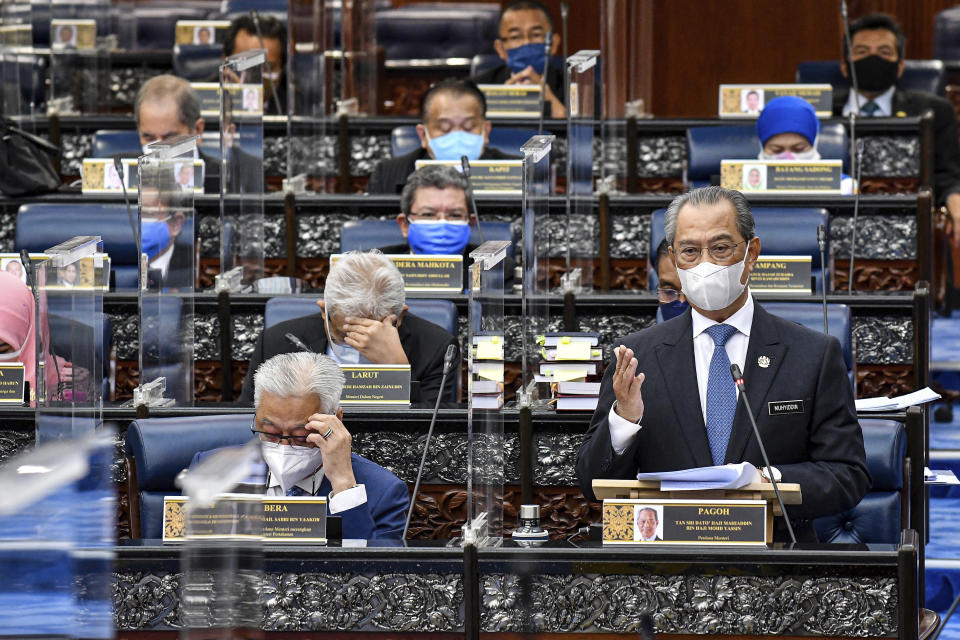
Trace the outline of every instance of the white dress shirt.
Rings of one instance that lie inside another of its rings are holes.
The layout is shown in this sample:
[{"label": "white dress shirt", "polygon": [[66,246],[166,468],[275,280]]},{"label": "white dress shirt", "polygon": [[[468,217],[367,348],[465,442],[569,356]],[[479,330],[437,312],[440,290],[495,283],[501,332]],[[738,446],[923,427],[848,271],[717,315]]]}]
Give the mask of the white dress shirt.
[{"label": "white dress shirt", "polygon": [[168,248],[164,250],[164,252],[155,257],[149,264],[149,269],[159,269],[161,272],[161,277],[165,278],[167,275],[173,254],[175,242],[171,242]]},{"label": "white dress shirt", "polygon": [[[704,423],[706,425],[706,402],[710,364],[714,349],[714,341],[705,330],[709,327],[720,323],[703,316],[691,307],[694,354],[699,397]],[[754,313],[754,303],[748,289],[747,300],[742,307],[723,323],[735,327],[738,331],[728,339],[725,346],[731,364],[736,364],[744,371],[747,351]],[[608,421],[612,447],[619,456],[625,451],[641,428],[641,424],[628,421],[616,413],[614,404],[609,412]]]},{"label": "white dress shirt", "polygon": [[[890,117],[893,115],[892,108],[892,100],[896,87],[894,85],[872,100],[879,107],[879,111],[875,112],[872,117]],[[859,97],[859,107],[857,94],[851,89],[849,93],[848,99],[842,111],[842,115],[847,116],[852,112],[860,115],[860,108],[871,100],[861,95]]]},{"label": "white dress shirt", "polygon": [[[344,511],[357,507],[367,502],[367,495],[363,483],[327,497],[328,513],[332,515]],[[324,473],[322,467],[316,472],[295,484],[307,495],[314,496],[324,478]],[[268,472],[268,484],[265,496],[285,496],[280,481]]]}]

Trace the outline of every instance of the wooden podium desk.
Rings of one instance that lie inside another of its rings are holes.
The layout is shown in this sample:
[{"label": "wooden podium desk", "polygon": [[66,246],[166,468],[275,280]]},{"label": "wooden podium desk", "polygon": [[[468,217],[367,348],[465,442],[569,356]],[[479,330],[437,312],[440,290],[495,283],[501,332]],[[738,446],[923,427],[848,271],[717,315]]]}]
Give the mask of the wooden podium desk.
[{"label": "wooden podium desk", "polygon": [[[502,547],[480,549],[477,556],[478,589],[464,589],[464,554],[460,547],[440,541],[399,546],[335,547],[264,546],[260,592],[264,605],[264,636],[278,638],[415,637],[464,638],[465,613],[476,603],[484,637],[637,638],[642,615],[650,614],[658,635],[677,637],[694,635],[874,638],[917,639],[916,552],[911,531],[906,531],[903,544],[879,546],[822,545],[728,548],[604,547],[599,543],[550,542],[541,547],[525,548],[507,540]],[[149,541],[133,541],[117,547],[112,593],[119,638],[175,638],[182,621],[180,548]],[[464,593],[477,595],[465,604]]]}]

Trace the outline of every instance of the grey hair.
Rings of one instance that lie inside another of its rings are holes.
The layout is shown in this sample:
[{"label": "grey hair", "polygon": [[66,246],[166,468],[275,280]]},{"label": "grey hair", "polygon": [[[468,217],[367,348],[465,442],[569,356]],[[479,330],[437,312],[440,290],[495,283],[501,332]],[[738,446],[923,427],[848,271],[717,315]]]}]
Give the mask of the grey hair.
[{"label": "grey hair", "polygon": [[736,216],[736,225],[739,232],[746,241],[753,238],[755,234],[755,224],[751,209],[745,197],[738,191],[717,186],[708,186],[689,191],[674,198],[667,209],[664,224],[665,237],[670,246],[674,244],[678,214],[681,208],[688,204],[694,207],[699,207],[719,204],[723,201],[727,201],[733,206]]},{"label": "grey hair", "polygon": [[335,414],[338,408],[345,378],[340,367],[332,358],[325,355],[306,352],[295,352],[276,355],[259,364],[254,376],[254,407],[259,408],[263,392],[285,398],[296,397],[313,394],[320,400],[320,412],[326,414]]},{"label": "grey hair", "polygon": [[170,99],[176,101],[178,108],[178,120],[192,132],[201,116],[200,99],[187,81],[176,76],[166,74],[153,77],[143,84],[137,92],[134,103],[134,110],[135,122],[139,128],[141,105],[145,102],[157,102]]},{"label": "grey hair", "polygon": [[464,192],[466,201],[469,202],[470,196],[468,182],[461,172],[452,166],[436,165],[427,165],[409,175],[401,194],[401,211],[408,217],[412,211],[412,205],[418,188],[431,187],[439,189],[456,188]]},{"label": "grey hair", "polygon": [[369,252],[351,251],[340,256],[331,268],[324,287],[325,306],[328,313],[377,320],[382,320],[391,314],[399,316],[403,310],[405,302],[405,294],[403,278],[394,263],[377,249]]}]

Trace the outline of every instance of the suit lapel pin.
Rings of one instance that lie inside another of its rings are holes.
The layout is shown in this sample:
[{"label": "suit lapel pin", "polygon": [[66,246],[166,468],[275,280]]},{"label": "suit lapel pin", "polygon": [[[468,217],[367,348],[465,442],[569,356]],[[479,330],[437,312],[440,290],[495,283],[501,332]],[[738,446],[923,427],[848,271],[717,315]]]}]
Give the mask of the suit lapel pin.
[{"label": "suit lapel pin", "polygon": [[758,359],[757,363],[760,368],[769,368],[771,361],[769,357],[764,355],[760,355]]}]

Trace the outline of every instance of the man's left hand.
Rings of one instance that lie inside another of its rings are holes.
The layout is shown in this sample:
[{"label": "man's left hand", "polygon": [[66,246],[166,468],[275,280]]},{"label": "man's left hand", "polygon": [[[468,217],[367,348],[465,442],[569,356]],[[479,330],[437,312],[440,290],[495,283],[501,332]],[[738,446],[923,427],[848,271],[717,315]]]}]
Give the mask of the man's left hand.
[{"label": "man's left hand", "polygon": [[353,472],[351,458],[352,436],[336,415],[322,414],[317,413],[310,416],[305,428],[311,432],[307,437],[307,441],[316,445],[322,453],[324,475],[329,478],[333,489],[331,496],[356,486],[356,482]]},{"label": "man's left hand", "polygon": [[398,331],[394,323],[396,319],[396,315],[391,315],[381,321],[354,317],[345,318],[343,329],[345,336],[345,342],[359,351],[366,359],[375,364],[408,364],[408,360],[403,350]]}]

